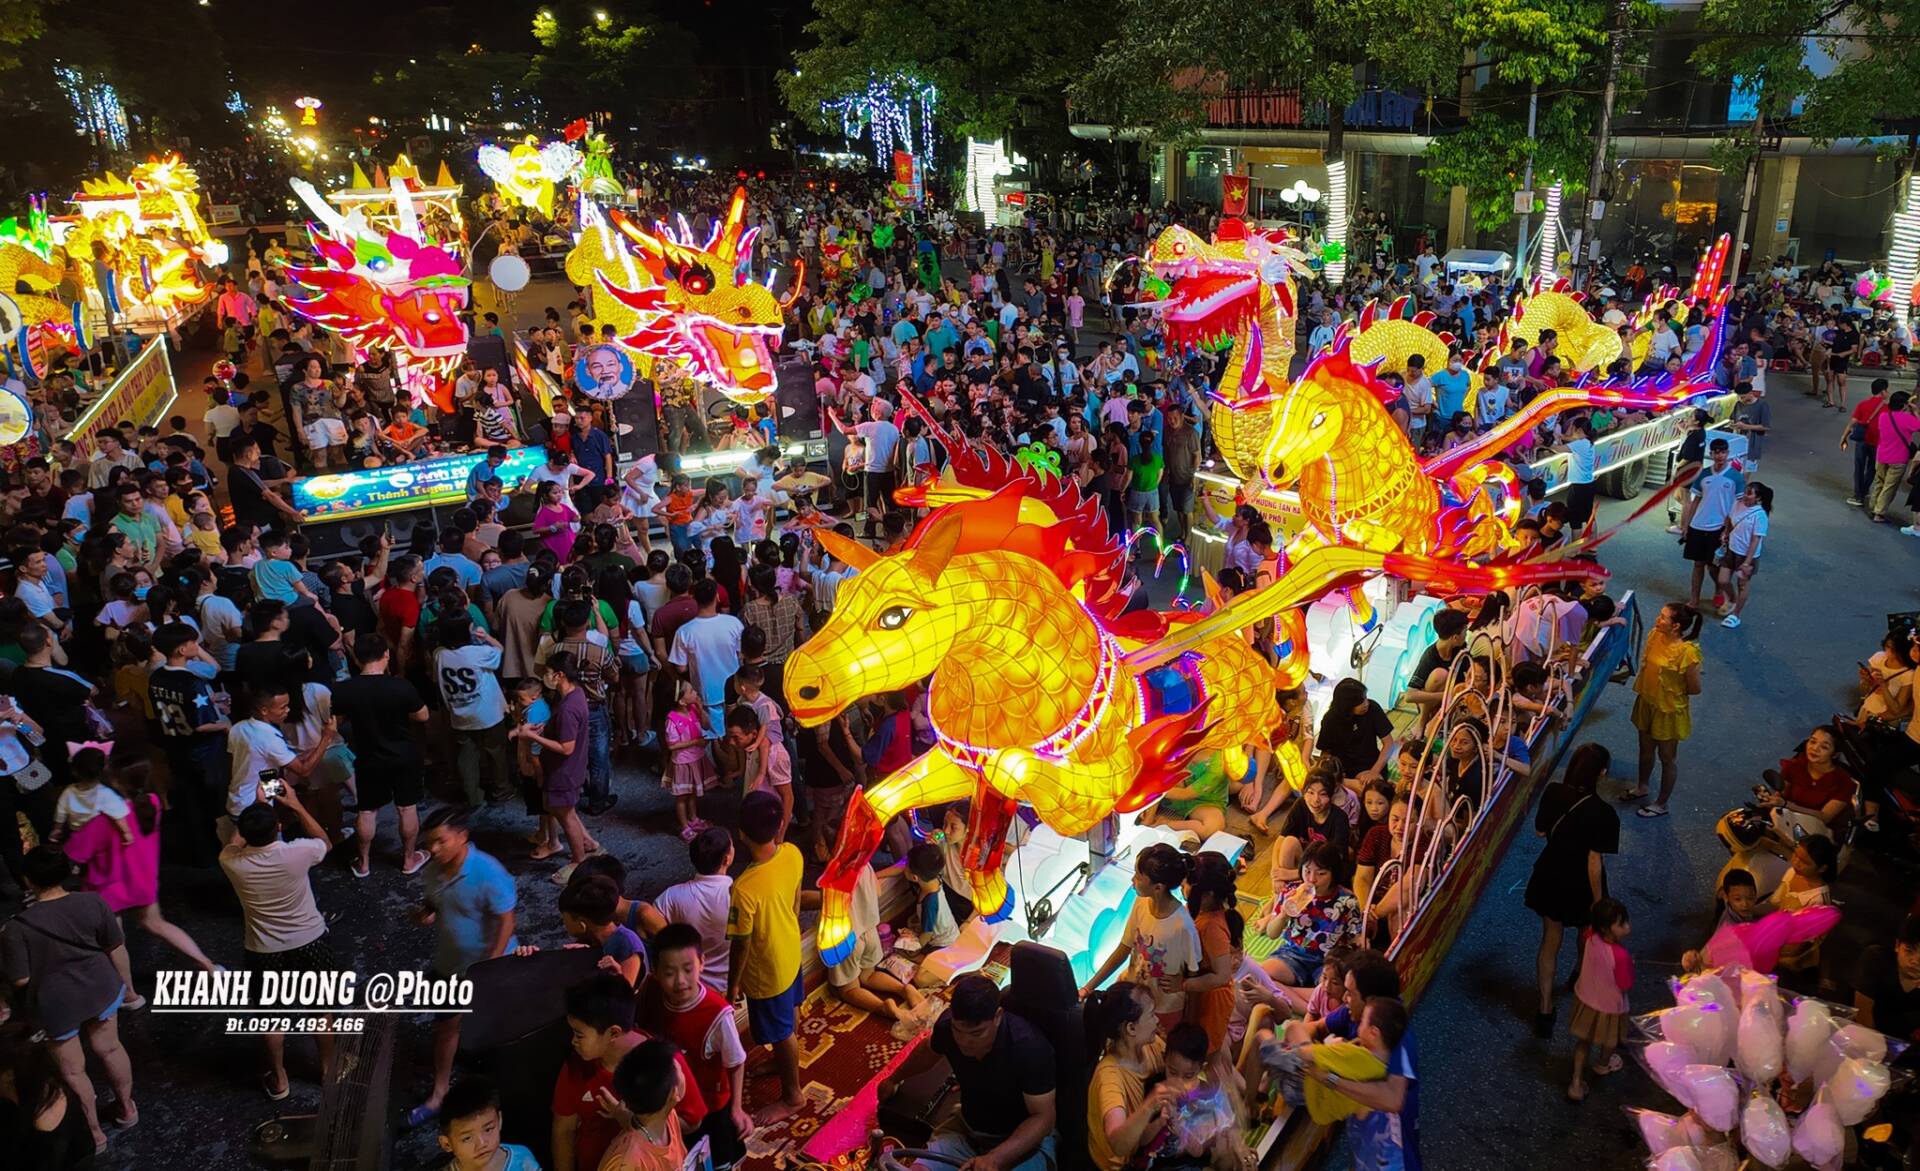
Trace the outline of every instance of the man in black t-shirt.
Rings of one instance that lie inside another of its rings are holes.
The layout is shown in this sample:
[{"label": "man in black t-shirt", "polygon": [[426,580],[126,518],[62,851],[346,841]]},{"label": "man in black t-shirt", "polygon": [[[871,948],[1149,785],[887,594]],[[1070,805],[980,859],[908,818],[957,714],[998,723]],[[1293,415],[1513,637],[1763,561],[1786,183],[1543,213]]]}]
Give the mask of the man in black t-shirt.
[{"label": "man in black t-shirt", "polygon": [[358,855],[354,868],[355,877],[367,877],[379,807],[386,804],[395,805],[402,848],[402,873],[411,875],[426,865],[427,855],[417,849],[418,823],[416,808],[424,793],[424,763],[411,726],[426,723],[429,713],[417,690],[409,680],[389,674],[391,651],[387,638],[377,633],[360,634],[353,642],[354,654],[361,664],[361,673],[332,685],[332,713],[345,724],[345,739],[353,751],[358,784],[355,844]]},{"label": "man in black t-shirt", "polygon": [[188,827],[188,860],[195,865],[206,865],[218,858],[219,844],[214,822],[221,816],[230,775],[225,746],[229,719],[216,702],[210,678],[188,667],[199,658],[198,631],[183,622],[169,622],[154,633],[153,646],[167,661],[151,671],[149,679],[150,698],[173,783],[170,793],[178,820]]},{"label": "man in black t-shirt", "polygon": [[960,1164],[978,1157],[1005,1171],[1041,1171],[1054,1164],[1055,1089],[1056,1077],[1054,1054],[1049,1041],[1021,1017],[1001,1011],[999,987],[982,975],[971,974],[954,981],[949,1009],[938,1018],[927,1041],[878,1092],[884,1101],[906,1080],[932,1067],[935,1057],[947,1058],[961,1093],[960,1114],[932,1136],[927,1148]]},{"label": "man in black t-shirt", "polygon": [[1902,924],[1891,945],[1873,945],[1863,952],[1855,985],[1856,1022],[1873,1028],[1898,1041],[1910,1043],[1920,1039],[1920,967],[1920,915],[1909,915]]}]

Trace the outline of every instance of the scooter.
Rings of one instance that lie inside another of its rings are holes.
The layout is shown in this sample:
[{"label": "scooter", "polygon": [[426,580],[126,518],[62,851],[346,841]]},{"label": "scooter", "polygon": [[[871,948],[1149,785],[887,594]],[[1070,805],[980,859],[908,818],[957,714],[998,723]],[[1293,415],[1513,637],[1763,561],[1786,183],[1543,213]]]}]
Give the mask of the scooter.
[{"label": "scooter", "polygon": [[1861,819],[1861,799],[1858,784],[1852,799],[1852,816],[1844,821],[1839,834],[1818,816],[1774,804],[1769,798],[1778,797],[1784,784],[1777,770],[1769,769],[1763,772],[1764,785],[1753,786],[1755,800],[1721,817],[1714,830],[1732,856],[1716,878],[1716,890],[1728,871],[1741,868],[1752,875],[1759,897],[1766,898],[1777,889],[1789,871],[1794,845],[1810,836],[1823,836],[1832,840],[1837,849],[1836,874],[1844,870],[1850,858],[1853,828]]}]

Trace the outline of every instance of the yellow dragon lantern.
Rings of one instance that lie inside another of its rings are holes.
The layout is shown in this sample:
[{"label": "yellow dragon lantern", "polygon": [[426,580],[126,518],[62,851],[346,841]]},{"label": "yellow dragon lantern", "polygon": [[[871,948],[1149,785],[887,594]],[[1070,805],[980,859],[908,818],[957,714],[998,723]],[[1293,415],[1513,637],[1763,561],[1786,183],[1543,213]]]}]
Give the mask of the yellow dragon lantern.
[{"label": "yellow dragon lantern", "polygon": [[[1372,366],[1377,374],[1391,373],[1404,375],[1410,357],[1417,354],[1423,359],[1424,369],[1430,376],[1446,367],[1456,338],[1449,332],[1431,329],[1436,316],[1430,312],[1415,310],[1411,296],[1402,296],[1382,310],[1377,302],[1370,301],[1361,311],[1356,321],[1342,324],[1336,333],[1335,344],[1345,337],[1352,337],[1350,354],[1357,364]],[[1466,404],[1473,404],[1481,384],[1479,373],[1470,373]]]},{"label": "yellow dragon lantern", "polygon": [[1239,220],[1226,220],[1211,244],[1184,227],[1172,226],[1161,232],[1143,259],[1150,286],[1165,289],[1164,299],[1149,304],[1162,312],[1169,349],[1215,347],[1231,342],[1233,359],[1222,373],[1210,415],[1216,445],[1234,472],[1243,478],[1252,475],[1259,446],[1271,429],[1278,394],[1285,389],[1294,348],[1296,305],[1293,272],[1305,266],[1305,255],[1288,245],[1285,233],[1251,229]]},{"label": "yellow dragon lantern", "polygon": [[[1295,560],[1279,580],[1211,613],[1126,611],[1128,558],[1097,505],[1076,484],[949,435],[922,412],[951,458],[941,480],[900,492],[901,503],[934,506],[900,550],[886,556],[822,528],[815,534],[829,553],[860,571],[843,585],[832,616],[785,664],[785,689],[793,714],[804,726],[818,726],[858,700],[925,680],[935,747],[853,795],[834,855],[820,881],[824,898],[816,943],[823,962],[836,963],[852,949],[849,907],[853,885],[891,818],[912,808],[969,799],[971,813],[964,863],[977,908],[990,924],[1010,916],[1014,897],[1001,868],[1007,828],[1020,803],[1063,836],[1085,833],[1111,813],[1140,810],[1178,782],[1197,755],[1262,743],[1277,723],[1276,672],[1238,632],[1265,618],[1302,607],[1328,591],[1385,571],[1451,588],[1484,589],[1566,576],[1557,566],[1509,566],[1479,569],[1364,549],[1321,547]],[[1178,688],[1158,685],[1156,671],[1181,675]]]},{"label": "yellow dragon lantern", "polygon": [[1553,287],[1541,289],[1520,300],[1499,335],[1497,349],[1490,351],[1490,356],[1497,357],[1513,339],[1524,341],[1529,348],[1537,346],[1542,330],[1553,329],[1559,339],[1555,352],[1575,375],[1604,370],[1626,354],[1622,339],[1613,328],[1594,320],[1578,297],[1566,291],[1566,282],[1562,279]]},{"label": "yellow dragon lantern", "polygon": [[45,371],[47,360],[54,349],[62,347],[76,351],[85,350],[84,318],[78,306],[62,301],[57,293],[67,265],[66,253],[54,245],[43,206],[36,199],[25,224],[12,217],[0,222],[0,348],[17,343],[30,373],[37,377]]},{"label": "yellow dragon lantern", "polygon": [[[704,382],[732,401],[748,405],[763,400],[774,390],[775,374],[772,355],[783,337],[785,304],[752,275],[752,247],[758,228],[745,227],[745,188],[735,190],[724,220],[717,220],[707,241],[696,244],[683,216],[674,228],[657,221],[651,231],[643,230],[617,209],[602,215],[590,201],[586,203],[585,230],[565,261],[568,276],[576,284],[592,289],[597,319],[615,328],[622,346],[655,361],[668,360],[693,379]],[[790,288],[798,292],[801,274],[796,268]]]},{"label": "yellow dragon lantern", "polygon": [[228,245],[213,237],[202,213],[198,175],[175,155],[138,164],[125,180],[110,172],[101,178],[85,180],[73,201],[79,214],[60,223],[62,247],[74,258],[104,261],[115,274],[114,289],[102,291],[114,307],[146,306],[164,314],[207,299],[213,290],[199,279],[198,264],[216,268],[228,260]]}]

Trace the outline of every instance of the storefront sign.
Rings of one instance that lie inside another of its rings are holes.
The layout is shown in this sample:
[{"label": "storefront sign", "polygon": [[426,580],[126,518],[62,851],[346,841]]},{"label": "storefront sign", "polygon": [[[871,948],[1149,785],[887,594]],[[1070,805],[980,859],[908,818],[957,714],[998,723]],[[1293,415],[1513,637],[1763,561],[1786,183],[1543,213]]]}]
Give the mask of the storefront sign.
[{"label": "storefront sign", "polygon": [[[1206,99],[1207,123],[1219,127],[1325,128],[1328,124],[1328,107],[1323,103],[1305,102],[1297,90],[1222,91]],[[1344,127],[1351,129],[1412,130],[1421,99],[1417,94],[1379,90],[1363,94],[1344,110]]]},{"label": "storefront sign", "polygon": [[81,457],[90,459],[95,451],[94,435],[101,430],[114,427],[124,420],[132,421],[136,426],[158,425],[177,397],[177,389],[167,356],[167,346],[163,341],[155,340],[150,342],[64,437],[73,442]]},{"label": "storefront sign", "polygon": [[[296,479],[291,486],[293,505],[313,520],[322,521],[371,516],[407,510],[465,503],[467,478],[476,464],[486,457],[480,453],[467,453],[387,466]],[[497,475],[511,490],[546,461],[544,447],[523,447],[510,450]]]}]

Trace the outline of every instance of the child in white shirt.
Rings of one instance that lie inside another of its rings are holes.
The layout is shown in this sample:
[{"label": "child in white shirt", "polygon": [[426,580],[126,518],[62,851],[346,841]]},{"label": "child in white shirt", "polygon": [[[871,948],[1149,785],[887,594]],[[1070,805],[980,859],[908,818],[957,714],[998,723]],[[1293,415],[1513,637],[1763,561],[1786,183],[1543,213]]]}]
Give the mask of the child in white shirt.
[{"label": "child in white shirt", "polygon": [[103,783],[107,762],[106,754],[100,747],[89,744],[72,753],[69,764],[71,782],[60,794],[55,807],[55,836],[63,838],[80,829],[98,816],[106,816],[113,821],[120,834],[123,845],[132,845],[133,837],[128,821],[132,809],[123,797],[111,787]]}]

